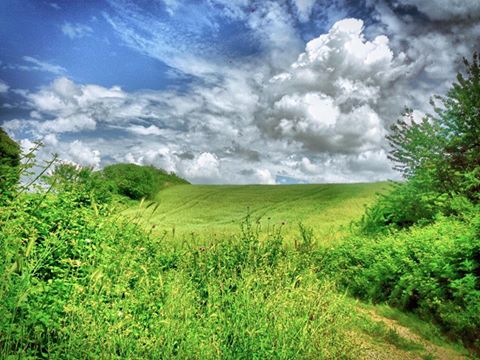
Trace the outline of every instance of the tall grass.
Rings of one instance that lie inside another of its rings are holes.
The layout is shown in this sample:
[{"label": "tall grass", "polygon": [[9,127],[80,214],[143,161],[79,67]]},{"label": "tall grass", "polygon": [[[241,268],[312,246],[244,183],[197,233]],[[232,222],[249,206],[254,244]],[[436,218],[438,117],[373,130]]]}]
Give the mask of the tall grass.
[{"label": "tall grass", "polygon": [[110,204],[97,204],[94,197],[85,193],[82,187],[69,187],[68,190],[56,189],[50,193],[43,191],[21,194],[1,208],[0,219],[0,357],[81,359],[86,358],[153,358],[241,359],[262,358],[290,359],[355,358],[355,349],[347,331],[352,314],[351,304],[335,291],[334,283],[319,277],[319,270],[313,259],[309,232],[303,229],[303,236],[294,247],[285,247],[280,229],[262,235],[257,224],[247,217],[237,235],[218,239],[194,238],[192,242],[181,242],[145,228],[141,224],[114,214]]}]

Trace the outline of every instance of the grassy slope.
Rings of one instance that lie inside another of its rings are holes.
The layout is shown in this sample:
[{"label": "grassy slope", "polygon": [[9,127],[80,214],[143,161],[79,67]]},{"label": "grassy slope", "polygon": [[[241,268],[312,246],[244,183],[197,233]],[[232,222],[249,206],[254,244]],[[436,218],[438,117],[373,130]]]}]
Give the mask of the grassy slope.
[{"label": "grassy slope", "polygon": [[[154,206],[147,208],[145,203],[142,207],[135,206],[126,211],[130,216],[138,217],[152,224],[156,224],[160,230],[170,230],[174,227],[178,237],[194,232],[203,239],[207,240],[221,237],[221,233],[238,233],[240,221],[249,210],[253,219],[262,218],[261,223],[264,228],[285,222],[283,233],[287,239],[298,234],[298,221],[313,228],[319,243],[324,244],[344,234],[341,228],[363,214],[365,205],[373,201],[377,193],[386,191],[389,187],[388,183],[370,183],[368,184],[332,184],[310,185],[266,186],[258,185],[232,186],[181,185],[162,190],[157,196],[158,208],[152,213]],[[414,317],[402,313],[387,306],[369,306],[351,300],[356,311],[351,312],[352,320],[350,326],[353,344],[361,350],[360,359],[465,359],[465,350],[460,346],[453,346],[439,335],[435,327]]]},{"label": "grassy slope", "polygon": [[388,183],[370,183],[368,184],[323,184],[274,186],[264,185],[229,186],[199,185],[182,185],[170,187],[159,192],[155,200],[160,203],[152,216],[152,207],[143,210],[136,207],[127,210],[127,214],[140,216],[151,224],[156,224],[159,229],[170,231],[174,228],[177,235],[181,236],[193,232],[200,235],[224,234],[238,231],[241,220],[249,211],[255,221],[260,218],[263,227],[283,225],[283,232],[287,238],[298,233],[298,221],[315,229],[315,235],[325,240],[338,236],[340,226],[346,225],[363,214],[365,205],[372,202],[376,193],[388,188]]}]

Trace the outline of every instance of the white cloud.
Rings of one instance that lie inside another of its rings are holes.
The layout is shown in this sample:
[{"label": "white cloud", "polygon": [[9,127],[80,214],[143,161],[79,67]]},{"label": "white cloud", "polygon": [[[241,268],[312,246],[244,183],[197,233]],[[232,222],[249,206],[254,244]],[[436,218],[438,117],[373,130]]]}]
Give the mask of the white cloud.
[{"label": "white cloud", "polygon": [[257,169],[254,174],[257,180],[256,183],[263,184],[274,184],[276,183],[275,178],[268,169]]},{"label": "white cloud", "polygon": [[[49,140],[50,146],[68,160],[83,164],[98,166],[101,160],[100,154],[113,160],[155,165],[178,173],[193,182],[208,183],[273,183],[278,175],[289,176],[308,181],[343,181],[371,177],[371,173],[356,170],[359,175],[353,175],[352,165],[357,154],[377,150],[383,146],[384,122],[377,105],[384,100],[380,95],[399,78],[398,71],[404,66],[399,59],[394,57],[383,37],[368,42],[363,38],[361,21],[348,20],[335,25],[330,32],[308,43],[304,52],[280,74],[270,79],[270,68],[247,65],[241,68],[224,71],[221,78],[206,84],[195,84],[184,94],[167,91],[149,91],[127,92],[118,87],[108,88],[91,84],[77,84],[65,77],[60,77],[44,88],[24,95],[35,114],[28,119],[8,124],[11,128],[26,127],[40,138],[57,134]],[[85,137],[88,132],[95,131],[99,134],[110,129],[125,131],[117,140]],[[60,134],[74,131],[78,136],[77,142],[66,142]],[[377,176],[387,177],[388,171]],[[338,44],[341,52],[336,51]]]},{"label": "white cloud", "polygon": [[289,70],[275,76],[270,80],[265,93],[265,108],[257,114],[258,125],[274,138],[289,138],[303,143],[305,147],[316,152],[347,154],[382,147],[385,127],[394,120],[390,118],[391,113],[399,114],[404,104],[388,105],[391,90],[406,80],[406,72],[409,68],[402,53],[395,57],[388,44],[388,37],[379,36],[370,41],[365,39],[363,33],[363,21],[355,19],[346,19],[335,23],[329,32],[307,43],[305,50],[291,66]]},{"label": "white cloud", "polygon": [[9,88],[8,84],[1,80],[0,81],[0,94],[5,93],[7,93],[8,92]]},{"label": "white cloud", "polygon": [[302,22],[307,22],[309,19],[313,8],[315,4],[316,0],[293,0],[294,5],[295,4],[297,11],[299,19]]},{"label": "white cloud", "polygon": [[67,72],[66,69],[58,65],[51,64],[47,62],[39,60],[33,57],[29,56],[24,56],[22,59],[30,65],[17,65],[13,66],[13,68],[22,70],[27,71],[35,71],[48,72],[57,75],[61,75]]},{"label": "white cloud", "polygon": [[57,136],[54,134],[48,134],[43,138],[42,143],[43,143],[48,146],[54,147],[58,145],[59,143]]},{"label": "white cloud", "polygon": [[127,128],[128,131],[140,135],[161,135],[162,133],[161,129],[154,125],[150,125],[149,127],[145,127],[140,125],[132,125]]},{"label": "white cloud", "polygon": [[96,127],[96,121],[87,115],[85,114],[73,114],[66,117],[58,117],[53,120],[44,121],[38,124],[38,130],[42,133],[47,133],[51,132],[55,133],[70,132],[77,132],[81,131],[94,130]]},{"label": "white cloud", "polygon": [[208,152],[203,152],[191,160],[181,163],[180,172],[182,174],[196,182],[215,181],[220,181],[220,173],[219,168],[220,162],[216,155]]},{"label": "white cloud", "polygon": [[62,33],[71,39],[78,39],[84,37],[89,36],[93,34],[93,30],[90,26],[82,24],[76,23],[78,24],[73,24],[69,22],[65,22],[62,26],[61,29]]},{"label": "white cloud", "polygon": [[88,146],[84,144],[78,140],[74,140],[69,146],[67,152],[68,160],[72,161],[80,165],[85,166],[93,167],[94,169],[98,169],[101,159],[99,150],[93,150]]},{"label": "white cloud", "polygon": [[320,170],[319,167],[312,163],[309,158],[305,157],[303,157],[299,163],[299,167],[302,172],[306,174],[313,175],[318,174]]},{"label": "white cloud", "polygon": [[[362,20],[345,19],[334,24],[329,31],[305,44],[300,41],[286,2],[261,2],[253,12],[248,1],[239,0],[234,2],[222,2],[231,18],[245,21],[264,51],[258,57],[241,64],[223,65],[217,60],[213,61],[194,45],[174,37],[182,45],[177,47],[175,41],[161,38],[171,27],[141,12],[131,4],[109,19],[124,42],[133,48],[157,59],[163,59],[176,69],[200,77],[181,93],[172,90],[156,91],[127,91],[115,86],[109,88],[93,84],[78,84],[63,76],[37,91],[19,93],[28,103],[32,111],[30,118],[11,120],[6,126],[12,131],[45,139],[48,150],[54,149],[67,159],[96,166],[112,161],[154,165],[179,174],[196,183],[272,183],[283,176],[309,182],[346,182],[384,180],[395,176],[386,157],[387,147],[384,137],[387,128],[398,117],[404,106],[426,102],[437,86],[452,79],[455,66],[453,59],[459,51],[468,52],[455,42],[472,43],[477,25],[465,32],[465,27],[452,27],[449,36],[435,31],[420,32],[406,41],[394,29],[414,32],[415,26],[398,18],[390,7],[379,15],[379,23],[365,31]],[[180,4],[171,17],[180,16],[184,10]],[[134,25],[127,23],[129,15],[134,19]],[[197,24],[193,24],[190,34],[195,33]],[[219,6],[222,0],[210,0]],[[214,30],[213,23],[204,25]],[[455,50],[453,55],[449,53],[449,47]],[[72,142],[73,132],[78,140]]]},{"label": "white cloud", "polygon": [[21,148],[23,153],[28,153],[33,150],[36,146],[34,142],[33,142],[28,139],[21,139],[19,142]]}]

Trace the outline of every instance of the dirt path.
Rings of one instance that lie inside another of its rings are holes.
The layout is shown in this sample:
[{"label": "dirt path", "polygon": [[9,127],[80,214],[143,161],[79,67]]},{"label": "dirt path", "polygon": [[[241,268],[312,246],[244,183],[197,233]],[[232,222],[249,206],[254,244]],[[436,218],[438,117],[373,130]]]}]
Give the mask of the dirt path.
[{"label": "dirt path", "polygon": [[454,349],[437,345],[429,341],[415,333],[410,329],[402,325],[398,322],[380,315],[373,310],[359,309],[357,310],[366,315],[375,322],[384,324],[388,329],[396,333],[400,338],[404,339],[413,344],[418,345],[418,349],[406,350],[387,342],[378,342],[370,336],[366,334],[355,334],[357,337],[356,342],[358,342],[362,351],[361,359],[370,360],[390,360],[399,359],[406,360],[423,359],[454,360],[469,359],[469,357],[460,353]]}]

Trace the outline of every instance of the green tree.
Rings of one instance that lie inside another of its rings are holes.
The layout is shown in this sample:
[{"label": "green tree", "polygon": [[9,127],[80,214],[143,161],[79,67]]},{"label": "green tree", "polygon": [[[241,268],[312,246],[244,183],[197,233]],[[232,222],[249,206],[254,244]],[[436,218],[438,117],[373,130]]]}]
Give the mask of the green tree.
[{"label": "green tree", "polygon": [[436,108],[437,120],[440,125],[439,136],[445,140],[443,169],[448,169],[442,173],[442,181],[452,186],[456,192],[463,193],[471,199],[477,202],[480,200],[479,194],[480,190],[480,69],[478,53],[474,53],[472,63],[465,59],[466,77],[459,72],[456,82],[445,97],[437,97],[443,106]]},{"label": "green tree", "polygon": [[20,153],[20,146],[13,140],[9,136],[1,127],[0,129],[0,198],[6,199],[5,198],[11,195],[13,189],[18,182],[19,178]]},{"label": "green tree", "polygon": [[392,127],[387,139],[391,147],[389,157],[394,163],[394,168],[403,174],[406,183],[397,185],[391,193],[379,199],[377,203],[367,211],[361,226],[365,230],[379,229],[392,224],[399,227],[409,226],[415,223],[432,221],[438,213],[451,214],[459,214],[467,208],[480,201],[480,74],[479,55],[475,53],[471,62],[464,59],[466,70],[464,75],[459,73],[455,82],[445,96],[435,96],[431,103],[434,109],[434,115],[427,115],[419,121],[415,121],[412,109],[406,109],[402,116]]},{"label": "green tree", "polygon": [[0,127],[0,165],[7,165],[13,167],[17,167],[20,163],[20,146],[15,141],[11,139],[5,131]]},{"label": "green tree", "polygon": [[104,176],[103,172],[93,170],[93,168],[62,162],[56,164],[52,174],[45,177],[46,182],[52,185],[56,191],[75,193],[78,203],[87,204],[94,202],[97,203],[109,203],[112,199],[112,195],[115,191],[114,184]]},{"label": "green tree", "polygon": [[407,179],[424,174],[426,172],[433,172],[431,176],[440,182],[435,185],[443,185],[442,191],[452,190],[461,191],[466,190],[458,188],[458,177],[479,169],[480,163],[480,71],[478,54],[474,53],[472,63],[465,59],[466,75],[458,74],[457,81],[448,92],[446,96],[435,96],[439,106],[432,100],[435,112],[433,116],[427,115],[419,122],[413,121],[412,109],[407,109],[403,118],[399,119],[391,128],[391,132],[387,137],[391,146],[390,158],[396,163],[395,168],[401,171]]}]

